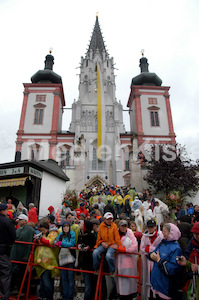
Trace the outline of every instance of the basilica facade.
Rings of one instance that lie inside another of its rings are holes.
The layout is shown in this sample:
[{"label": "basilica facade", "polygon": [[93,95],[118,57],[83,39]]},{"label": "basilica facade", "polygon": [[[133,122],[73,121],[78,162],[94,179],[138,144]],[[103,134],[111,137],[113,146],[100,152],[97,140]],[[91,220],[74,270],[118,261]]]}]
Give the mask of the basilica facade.
[{"label": "basilica facade", "polygon": [[46,57],[44,70],[40,70],[31,77],[31,83],[24,83],[24,95],[19,128],[17,133],[16,150],[16,160],[45,160],[50,159],[55,160],[70,179],[66,187],[80,191],[86,184],[125,185],[135,186],[139,191],[147,187],[143,177],[146,172],[145,167],[141,164],[137,154],[147,146],[153,144],[175,144],[175,135],[173,126],[169,95],[169,87],[163,86],[160,78],[154,73],[148,71],[148,60],[143,55],[140,61],[140,74],[132,78],[129,98],[127,104],[129,112],[130,132],[126,131],[123,122],[123,106],[117,101],[113,58],[109,56],[103,38],[98,18],[97,16],[88,49],[85,56],[81,58],[79,82],[79,97],[72,105],[72,118],[68,131],[62,131],[62,118],[65,106],[65,101],[61,76],[53,71],[54,58],[50,52]]}]

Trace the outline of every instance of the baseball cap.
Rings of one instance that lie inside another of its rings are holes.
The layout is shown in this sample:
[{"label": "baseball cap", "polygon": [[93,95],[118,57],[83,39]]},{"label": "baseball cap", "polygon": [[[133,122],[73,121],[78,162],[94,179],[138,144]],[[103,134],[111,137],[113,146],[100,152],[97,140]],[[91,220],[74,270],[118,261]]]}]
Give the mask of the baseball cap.
[{"label": "baseball cap", "polygon": [[148,221],[147,222],[147,227],[155,227],[156,226],[156,222],[154,220],[150,220]]},{"label": "baseball cap", "polygon": [[8,208],[7,204],[3,203],[0,203],[0,211],[6,210]]},{"label": "baseball cap", "polygon": [[125,220],[123,219],[119,221],[118,226],[124,226],[124,225],[128,226],[128,222]]},{"label": "baseball cap", "polygon": [[27,216],[24,214],[20,214],[17,219],[18,220],[24,220],[28,221],[28,216]]},{"label": "baseball cap", "polygon": [[85,206],[85,204],[86,203],[82,202],[81,201],[80,206]]},{"label": "baseball cap", "polygon": [[106,219],[108,219],[113,218],[113,214],[110,212],[106,212],[108,213],[105,213],[103,217]]}]

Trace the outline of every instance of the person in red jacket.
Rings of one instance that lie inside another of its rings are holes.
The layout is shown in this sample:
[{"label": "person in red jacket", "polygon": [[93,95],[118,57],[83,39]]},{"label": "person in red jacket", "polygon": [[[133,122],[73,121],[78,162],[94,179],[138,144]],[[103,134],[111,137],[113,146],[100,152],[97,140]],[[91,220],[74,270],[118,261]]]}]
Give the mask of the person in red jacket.
[{"label": "person in red jacket", "polygon": [[80,204],[80,208],[75,209],[76,215],[77,213],[77,217],[79,220],[79,216],[82,212],[85,216],[86,217],[88,217],[89,213],[87,209],[85,207],[85,203],[83,202],[81,203]]},{"label": "person in red jacket", "polygon": [[28,222],[35,222],[33,223],[38,224],[37,209],[34,204],[35,203],[30,203],[29,205],[28,218]]}]

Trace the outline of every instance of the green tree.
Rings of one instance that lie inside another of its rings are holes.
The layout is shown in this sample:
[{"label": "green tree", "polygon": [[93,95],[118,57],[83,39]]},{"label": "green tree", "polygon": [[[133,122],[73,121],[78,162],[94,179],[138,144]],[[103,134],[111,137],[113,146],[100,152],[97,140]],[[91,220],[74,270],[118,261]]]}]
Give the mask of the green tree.
[{"label": "green tree", "polygon": [[157,192],[163,192],[166,196],[173,191],[178,191],[182,198],[188,195],[191,196],[198,190],[199,186],[199,179],[198,172],[199,166],[198,162],[194,162],[188,157],[184,147],[182,147],[179,145],[174,146],[172,145],[153,145],[149,154],[150,160],[146,160],[146,156],[143,158],[145,165],[148,170],[147,174],[144,179],[146,180],[150,187],[154,189],[156,193]]}]

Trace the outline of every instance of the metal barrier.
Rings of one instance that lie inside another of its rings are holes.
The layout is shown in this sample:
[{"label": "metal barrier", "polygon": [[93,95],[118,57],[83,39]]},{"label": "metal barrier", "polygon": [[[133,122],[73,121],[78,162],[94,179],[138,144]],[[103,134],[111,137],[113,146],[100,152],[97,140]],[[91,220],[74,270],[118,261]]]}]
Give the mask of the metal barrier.
[{"label": "metal barrier", "polygon": [[[27,264],[22,281],[17,299],[18,300],[20,300],[21,295],[22,291],[28,271],[29,270],[27,287],[25,299],[28,300],[29,298],[30,283],[31,279],[31,274],[33,266],[39,266],[39,264],[37,264],[33,263],[35,247],[39,246],[50,247],[54,247],[55,246],[49,245],[48,246],[32,242],[15,241],[15,243],[20,244],[25,244],[32,245],[32,248],[27,262],[10,260],[12,263],[23,264]],[[103,272],[104,257],[104,253],[103,253],[101,258],[98,275],[97,279],[97,283],[96,287],[95,296],[94,300],[98,300],[101,299],[102,283],[102,277],[105,275],[110,275],[110,273],[107,273]],[[129,254],[135,255],[139,257],[138,262],[138,276],[134,276],[118,274],[115,276],[119,277],[134,278],[138,280],[138,300],[141,300],[141,257],[140,253],[128,253]],[[68,270],[76,272],[87,273],[95,274],[94,273],[94,271],[84,270],[75,268],[55,267],[54,268],[62,270]],[[72,249],[82,251],[76,247],[71,247],[68,249]],[[124,254],[125,255],[126,253],[121,253],[120,251],[120,254]],[[90,251],[94,251],[92,250],[87,250]],[[63,247],[58,247],[61,248]]]},{"label": "metal barrier", "polygon": [[147,294],[147,290],[149,290],[145,287],[151,287],[151,283],[149,282],[147,282],[147,276],[148,268],[147,264],[148,262],[147,255],[144,255],[143,253],[143,258],[142,262],[144,267],[143,270],[145,270],[145,277],[144,275],[144,271],[143,274],[143,285],[142,283],[143,289],[143,300],[147,300],[148,299]]}]

